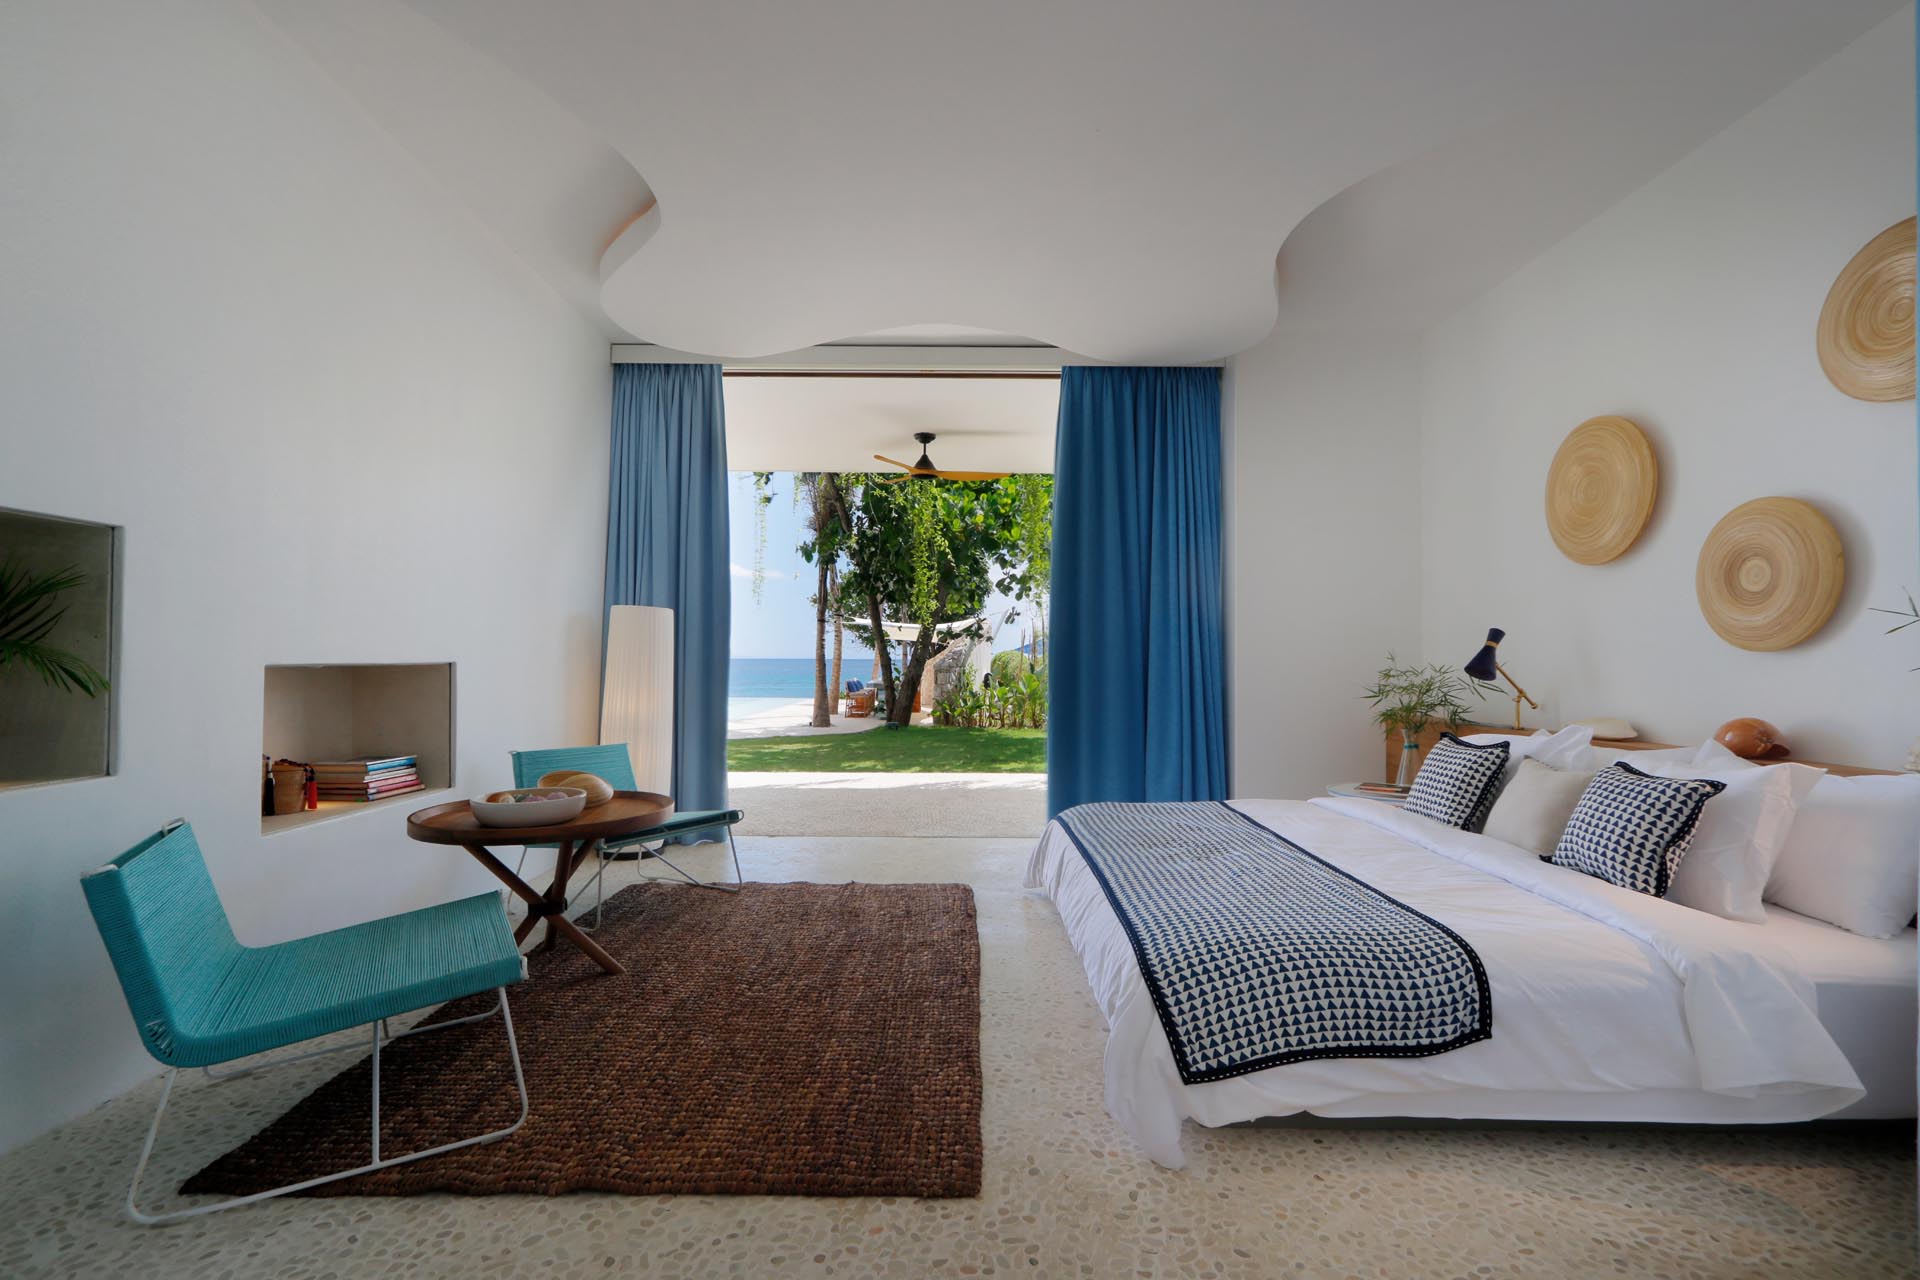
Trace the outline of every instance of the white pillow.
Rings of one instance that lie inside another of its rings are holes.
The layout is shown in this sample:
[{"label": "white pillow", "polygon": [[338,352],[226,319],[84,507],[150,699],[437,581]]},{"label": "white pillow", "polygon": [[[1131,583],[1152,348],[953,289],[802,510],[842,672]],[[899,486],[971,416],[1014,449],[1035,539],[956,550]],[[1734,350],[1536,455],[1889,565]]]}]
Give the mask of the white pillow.
[{"label": "white pillow", "polygon": [[1476,734],[1463,739],[1468,743],[1483,745],[1504,741],[1509,743],[1509,760],[1500,782],[1503,787],[1512,781],[1522,759],[1536,759],[1551,769],[1581,769],[1591,774],[1604,765],[1587,768],[1585,762],[1588,754],[1597,754],[1590,746],[1594,733],[1589,726],[1571,725],[1550,734],[1543,730],[1528,736],[1497,734]]},{"label": "white pillow", "polygon": [[1666,898],[1692,908],[1734,920],[1764,924],[1763,896],[1771,873],[1792,831],[1798,806],[1825,775],[1825,770],[1794,764],[1707,769],[1668,762],[1647,771],[1666,778],[1702,778],[1726,783],[1725,789],[1704,805],[1693,837],[1676,870]]},{"label": "white pillow", "polygon": [[1767,885],[1766,898],[1786,908],[1869,937],[1891,937],[1905,929],[1920,905],[1920,775],[1825,776],[1807,795]]},{"label": "white pillow", "polygon": [[1552,855],[1573,811],[1594,775],[1583,771],[1556,770],[1532,758],[1521,761],[1514,779],[1499,795],[1483,827],[1484,834],[1545,857]]}]

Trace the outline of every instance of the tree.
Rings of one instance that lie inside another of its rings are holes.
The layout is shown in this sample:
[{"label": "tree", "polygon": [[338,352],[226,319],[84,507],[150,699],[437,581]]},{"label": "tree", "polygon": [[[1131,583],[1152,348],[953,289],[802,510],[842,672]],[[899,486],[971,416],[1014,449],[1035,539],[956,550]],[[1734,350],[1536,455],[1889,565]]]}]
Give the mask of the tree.
[{"label": "tree", "polygon": [[[1050,565],[1052,477],[1026,474],[988,482],[921,480],[886,483],[897,479],[860,473],[804,473],[795,479],[810,506],[809,536],[797,550],[816,571],[816,725],[826,723],[829,708],[825,636],[829,617],[837,628],[832,689],[839,688],[840,632],[847,629],[875,652],[891,724],[910,722],[914,690],[943,642],[939,626],[978,617],[990,591],[1036,602],[1044,596]],[[918,623],[915,637],[904,645],[898,675],[883,623],[887,621]],[[764,495],[772,478],[763,472],[755,480]]]},{"label": "tree", "polygon": [[[989,593],[996,590],[1019,599],[1036,599],[1044,593],[1050,546],[1051,476],[1015,476],[996,481],[915,480],[884,484],[872,475],[841,475],[833,488],[839,499],[831,529],[842,536],[848,567],[841,581],[842,598],[866,600],[866,619],[846,618],[855,635],[880,652],[889,723],[905,726],[911,719],[913,697],[927,664],[942,646],[941,625],[977,618]],[[896,621],[918,624],[896,680],[881,622],[889,615]]]}]

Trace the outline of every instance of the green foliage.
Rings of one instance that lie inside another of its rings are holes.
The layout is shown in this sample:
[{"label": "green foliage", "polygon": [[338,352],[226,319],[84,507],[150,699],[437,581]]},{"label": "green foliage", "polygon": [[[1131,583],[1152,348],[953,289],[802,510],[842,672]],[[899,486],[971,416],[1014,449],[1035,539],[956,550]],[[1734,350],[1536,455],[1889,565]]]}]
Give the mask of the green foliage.
[{"label": "green foliage", "polygon": [[1374,718],[1381,726],[1413,737],[1437,719],[1444,719],[1450,728],[1456,728],[1476,710],[1463,701],[1469,691],[1479,698],[1498,687],[1476,680],[1442,664],[1400,665],[1390,652],[1386,665],[1378,674],[1375,681],[1362,695],[1374,707]]},{"label": "green foliage", "polygon": [[737,740],[728,743],[728,769],[738,772],[779,771],[822,772],[934,772],[1045,773],[1045,732],[1029,729],[991,730],[928,726],[905,732],[872,731],[852,733]]},{"label": "green foliage", "polygon": [[85,575],[73,567],[37,576],[10,560],[0,564],[0,673],[9,670],[15,662],[39,675],[47,685],[95,697],[109,687],[107,678],[77,654],[47,643],[48,637],[67,612],[67,606],[58,604],[58,596],[85,583]]},{"label": "green foliage", "polygon": [[983,689],[975,685],[969,671],[960,688],[935,702],[933,716],[936,724],[971,728],[1044,730],[1047,713],[1047,687],[1043,674],[1028,669],[1007,680],[996,678],[990,687]]},{"label": "green foliage", "polygon": [[800,551],[811,560],[820,555],[847,562],[839,578],[839,617],[861,642],[879,652],[888,642],[876,632],[875,620],[917,623],[920,633],[908,647],[897,680],[891,651],[882,660],[882,686],[890,693],[891,719],[904,723],[912,701],[898,690],[912,688],[939,645],[935,627],[977,617],[992,590],[1021,599],[1038,599],[1046,590],[1047,549],[1032,539],[1050,540],[1051,476],[1021,476],[992,481],[907,480],[864,473],[839,473],[822,476],[828,497],[828,515]]},{"label": "green foliage", "polygon": [[1036,662],[1022,650],[1011,650],[994,655],[990,668],[994,684],[1007,684],[1031,673],[1038,673],[1044,677],[1044,664]]},{"label": "green foliage", "polygon": [[[1909,590],[1905,592],[1907,606],[1903,609],[1889,609],[1872,607],[1871,611],[1878,612],[1903,619],[1887,630],[1886,634],[1894,634],[1920,623],[1920,603],[1916,603],[1913,593]],[[1920,671],[1920,666],[1910,670]]]},{"label": "green foliage", "polygon": [[767,510],[773,499],[771,489],[774,472],[752,472],[753,495],[755,520],[754,529],[755,540],[751,560],[752,577],[750,587],[751,597],[756,606],[762,602],[767,536]]}]

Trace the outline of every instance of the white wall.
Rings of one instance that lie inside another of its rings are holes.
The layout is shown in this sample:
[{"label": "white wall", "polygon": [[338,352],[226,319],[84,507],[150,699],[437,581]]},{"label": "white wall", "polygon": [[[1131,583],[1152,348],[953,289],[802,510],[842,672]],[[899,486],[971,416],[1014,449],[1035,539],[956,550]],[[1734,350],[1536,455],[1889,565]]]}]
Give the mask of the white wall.
[{"label": "white wall", "polygon": [[240,2],[43,2],[6,5],[0,30],[0,503],[125,526],[118,772],[108,779],[0,793],[0,1149],[57,1124],[151,1073],[87,913],[77,879],[177,814],[191,817],[242,940],[268,942],[492,887],[461,855],[407,842],[401,806],[262,839],[256,813],[263,665],[274,662],[420,660],[457,662],[457,793],[498,784],[512,747],[588,739],[594,720],[604,529],[608,365],[604,339],[485,235],[281,35]]},{"label": "white wall", "polygon": [[1419,643],[1418,381],[1415,343],[1411,338],[1281,335],[1234,359],[1227,373],[1224,402],[1231,794],[1307,798],[1334,782],[1377,777],[1382,769],[1382,741],[1359,694],[1392,650],[1411,658]]},{"label": "white wall", "polygon": [[[1828,286],[1859,245],[1915,210],[1913,12],[1910,7],[1802,78],[1431,332],[1424,347],[1423,424],[1424,656],[1463,662],[1492,624],[1510,631],[1502,658],[1544,705],[1544,722],[1618,713],[1658,739],[1699,740],[1731,716],[1757,715],[1775,722],[1802,756],[1898,767],[1920,724],[1920,645],[1914,636],[1884,637],[1888,620],[1867,608],[1901,602],[1903,585],[1918,589],[1914,405],[1855,402],[1828,384],[1815,357],[1814,328]],[[1697,553],[1712,525],[1739,502],[1773,493],[1810,499],[1835,521],[1846,545],[1848,589],[1827,629],[1795,650],[1751,654],[1720,641],[1700,615],[1693,588]],[[1639,544],[1610,566],[1583,567],[1559,555],[1542,515],[1545,474],[1562,437],[1587,416],[1624,413],[1653,436],[1661,465],[1659,505]]]}]

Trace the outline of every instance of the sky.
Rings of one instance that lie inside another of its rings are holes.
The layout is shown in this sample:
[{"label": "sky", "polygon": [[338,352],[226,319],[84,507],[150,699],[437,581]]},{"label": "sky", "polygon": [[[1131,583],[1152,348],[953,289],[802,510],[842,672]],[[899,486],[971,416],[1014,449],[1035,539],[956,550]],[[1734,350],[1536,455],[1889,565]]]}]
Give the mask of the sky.
[{"label": "sky", "polygon": [[[775,473],[772,489],[775,498],[766,509],[766,539],[759,601],[753,598],[755,530],[752,472],[733,472],[729,476],[730,570],[732,589],[732,623],[731,656],[738,658],[812,658],[816,570],[802,559],[796,548],[806,537],[804,513],[794,505],[791,473]],[[995,651],[1017,647],[1027,618],[1002,627],[995,640]],[[871,665],[872,655],[848,634],[845,662]],[[1001,612],[1013,602],[996,592],[988,601],[989,614]]]}]

